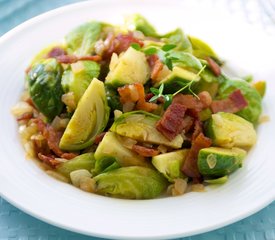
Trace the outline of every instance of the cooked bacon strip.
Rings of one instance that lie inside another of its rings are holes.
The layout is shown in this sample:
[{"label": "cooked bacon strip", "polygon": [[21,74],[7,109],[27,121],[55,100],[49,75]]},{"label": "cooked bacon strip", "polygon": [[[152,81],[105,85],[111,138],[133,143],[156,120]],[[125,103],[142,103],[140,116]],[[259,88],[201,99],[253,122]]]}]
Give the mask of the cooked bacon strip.
[{"label": "cooked bacon strip", "polygon": [[207,56],[206,60],[208,63],[211,70],[214,74],[214,75],[218,77],[219,75],[220,77],[221,71],[220,67],[212,58],[208,57]]},{"label": "cooked bacon strip", "polygon": [[132,43],[136,43],[140,45],[141,47],[144,45],[142,41],[134,37],[132,33],[124,34],[120,34],[116,36],[115,37],[113,33],[109,33],[104,43],[104,44],[106,47],[103,53],[103,58],[106,59],[110,59],[113,53],[115,53],[120,54],[120,53],[125,51],[129,48]]},{"label": "cooked bacon strip", "polygon": [[204,136],[203,133],[200,133],[192,142],[191,148],[187,155],[182,168],[182,171],[186,176],[194,178],[199,178],[201,177],[200,173],[198,169],[197,162],[198,154],[201,149],[204,148],[210,147],[212,143],[212,141],[211,139]]},{"label": "cooked bacon strip", "polygon": [[195,120],[194,125],[194,131],[192,135],[192,141],[196,139],[202,132],[203,134],[202,122],[198,120]]},{"label": "cooked bacon strip", "polygon": [[92,61],[99,62],[102,60],[102,57],[98,55],[94,55],[92,56],[84,56],[78,57],[78,60],[81,61],[86,61],[84,60],[88,61]]},{"label": "cooked bacon strip", "polygon": [[74,63],[78,61],[78,57],[77,57],[73,55],[60,55],[62,56],[57,56],[56,58],[58,62],[66,64],[69,64]]},{"label": "cooked bacon strip", "polygon": [[162,70],[164,66],[164,64],[158,59],[155,63],[151,71],[151,79],[153,80],[157,80],[157,78],[159,74]]},{"label": "cooked bacon strip", "polygon": [[158,107],[157,104],[153,103],[146,102],[145,99],[145,94],[143,85],[140,83],[136,83],[132,84],[126,85],[117,89],[120,96],[120,100],[122,104],[129,103],[135,103],[136,105],[136,109],[141,110],[148,111],[146,112],[151,112],[157,108]]},{"label": "cooked bacon strip", "polygon": [[58,47],[54,47],[47,55],[47,58],[54,58],[60,56],[65,55],[67,54],[65,50],[62,48]]},{"label": "cooked bacon strip", "polygon": [[194,118],[190,116],[186,115],[185,117],[184,115],[183,122],[183,129],[185,132],[185,133],[189,132],[192,127],[194,123]]},{"label": "cooked bacon strip", "polygon": [[159,150],[155,149],[142,146],[138,145],[134,144],[136,145],[133,145],[132,150],[138,154],[144,157],[152,157],[158,155],[160,153]]},{"label": "cooked bacon strip", "polygon": [[33,113],[27,112],[21,115],[21,116],[17,118],[17,121],[25,120],[29,120],[33,117]]},{"label": "cooked bacon strip", "polygon": [[55,161],[55,157],[52,155],[45,155],[41,153],[38,153],[38,157],[40,160],[54,168],[60,164],[60,162],[56,160]]},{"label": "cooked bacon strip", "polygon": [[167,138],[172,141],[177,135],[183,131],[185,125],[184,124],[184,116],[186,111],[186,107],[181,104],[173,102],[167,109],[162,117],[157,123],[156,125],[156,129],[160,132]]},{"label": "cooked bacon strip", "polygon": [[74,158],[78,155],[74,153],[64,153],[61,155],[61,159],[62,158],[69,160]]},{"label": "cooked bacon strip", "polygon": [[188,109],[193,109],[199,112],[203,109],[203,105],[201,101],[192,95],[177,94],[173,99],[173,104],[174,102],[177,103],[182,104],[184,106]]},{"label": "cooked bacon strip", "polygon": [[237,90],[235,91],[229,95],[227,99],[213,101],[210,107],[213,113],[222,112],[236,113],[237,112],[248,106],[248,103],[244,97],[240,90]]},{"label": "cooked bacon strip", "polygon": [[207,108],[211,105],[212,101],[212,98],[210,94],[208,93],[210,92],[204,91],[203,91],[199,93],[198,96],[200,100],[200,101],[202,104],[203,108]]},{"label": "cooked bacon strip", "polygon": [[154,54],[153,55],[149,55],[147,58],[147,61],[151,69],[153,69],[154,66],[159,59],[158,55]]}]

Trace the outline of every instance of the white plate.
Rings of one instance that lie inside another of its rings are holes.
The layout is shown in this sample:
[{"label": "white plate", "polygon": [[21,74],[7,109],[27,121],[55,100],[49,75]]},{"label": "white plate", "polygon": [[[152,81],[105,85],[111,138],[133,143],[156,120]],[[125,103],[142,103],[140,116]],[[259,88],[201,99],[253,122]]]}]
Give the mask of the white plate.
[{"label": "white plate", "polygon": [[[147,238],[164,239],[185,236],[200,233],[221,227],[243,218],[261,209],[274,200],[275,174],[274,147],[275,119],[274,96],[275,82],[274,55],[274,39],[268,38],[259,30],[255,31],[248,26],[234,23],[231,17],[222,12],[217,13],[206,5],[200,7],[188,1],[158,1],[148,0],[144,1],[136,0],[129,1],[93,0],[58,9],[37,17],[21,25],[5,35],[0,40],[0,71],[1,75],[0,104],[1,113],[0,124],[0,188],[1,196],[22,210],[40,219],[63,228],[90,235],[110,238],[129,239]],[[123,15],[137,12],[142,13],[163,32],[181,25],[188,33],[206,39],[235,70],[255,74],[257,79],[266,79],[268,83],[268,90],[264,102],[264,114],[269,115],[271,120],[258,127],[258,144],[250,151],[243,168],[230,176],[229,182],[222,186],[211,189],[204,193],[190,193],[180,197],[141,201],[112,199],[83,192],[69,185],[57,181],[51,178],[42,171],[31,161],[25,160],[25,154],[19,142],[16,123],[10,113],[10,108],[16,103],[23,88],[24,76],[24,71],[32,56],[44,46],[53,41],[60,39],[75,26],[90,19],[104,20],[110,22],[119,22]]]}]

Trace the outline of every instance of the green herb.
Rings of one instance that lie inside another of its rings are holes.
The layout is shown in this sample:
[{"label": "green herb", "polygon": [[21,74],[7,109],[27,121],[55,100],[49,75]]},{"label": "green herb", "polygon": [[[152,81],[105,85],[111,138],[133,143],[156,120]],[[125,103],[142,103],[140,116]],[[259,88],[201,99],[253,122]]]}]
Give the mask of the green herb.
[{"label": "green herb", "polygon": [[177,46],[173,44],[165,44],[164,47],[163,45],[161,49],[166,52],[171,50],[175,48]]},{"label": "green herb", "polygon": [[138,43],[133,43],[132,42],[131,47],[138,51],[142,48],[141,47]]},{"label": "green herb", "polygon": [[[174,96],[175,96],[183,90],[188,88],[188,89],[192,95],[193,94],[196,98],[200,99],[199,98],[193,91],[191,88],[192,85],[194,81],[194,78],[193,80],[189,82],[189,83],[185,85],[180,89],[174,93],[172,94],[163,94],[164,88],[164,84],[162,83],[158,89],[156,88],[150,88],[151,93],[155,94],[154,95],[149,101],[149,102],[153,102],[157,100],[157,99],[162,97],[164,100],[164,109],[166,109],[172,102]],[[206,65],[204,65],[196,75],[196,77],[200,75],[204,70],[206,67]]]},{"label": "green herb", "polygon": [[157,53],[157,48],[153,47],[149,48],[145,50],[144,51],[145,54],[148,55],[152,55]]}]

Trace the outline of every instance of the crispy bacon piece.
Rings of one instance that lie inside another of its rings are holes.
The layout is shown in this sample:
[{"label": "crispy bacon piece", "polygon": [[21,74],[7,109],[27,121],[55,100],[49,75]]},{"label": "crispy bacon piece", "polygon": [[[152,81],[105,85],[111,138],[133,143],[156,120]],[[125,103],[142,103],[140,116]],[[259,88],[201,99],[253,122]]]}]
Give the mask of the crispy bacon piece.
[{"label": "crispy bacon piece", "polygon": [[239,111],[248,106],[248,103],[239,89],[229,95],[227,99],[213,101],[210,107],[213,113],[222,112],[226,112],[235,113]]},{"label": "crispy bacon piece", "polygon": [[200,100],[200,101],[202,104],[203,108],[206,108],[210,106],[212,102],[212,98],[210,94],[208,93],[210,92],[204,91],[203,91],[199,93],[198,96]]},{"label": "crispy bacon piece", "polygon": [[73,55],[63,55],[59,56],[56,56],[57,61],[61,63],[68,64],[74,63],[78,61],[78,57],[77,57]]},{"label": "crispy bacon piece", "polygon": [[185,132],[185,133],[189,132],[192,127],[194,123],[194,118],[190,116],[186,115],[185,117],[184,115],[183,122],[183,129]]},{"label": "crispy bacon piece", "polygon": [[159,59],[159,57],[155,54],[151,55],[150,54],[147,58],[147,61],[151,69],[153,69],[154,66]]},{"label": "crispy bacon piece", "polygon": [[74,153],[64,153],[61,155],[61,159],[62,158],[69,160],[74,158],[78,155]]},{"label": "crispy bacon piece", "polygon": [[102,60],[102,57],[98,55],[94,55],[92,56],[84,56],[78,57],[78,60],[81,61],[86,61],[84,60],[88,61],[92,61],[99,62]]},{"label": "crispy bacon piece", "polygon": [[54,159],[56,158],[52,155],[45,155],[41,153],[38,153],[38,157],[40,160],[54,168],[56,168],[56,165],[57,167],[60,163],[60,162]]},{"label": "crispy bacon piece", "polygon": [[103,58],[106,59],[110,59],[113,53],[115,53],[120,54],[120,53],[125,51],[129,48],[132,43],[136,43],[140,45],[141,47],[144,45],[142,41],[134,37],[132,33],[124,34],[120,34],[116,36],[115,37],[113,33],[109,33],[105,41],[106,48],[103,54]]},{"label": "crispy bacon piece", "polygon": [[212,58],[208,57],[207,56],[206,60],[208,63],[211,70],[214,74],[214,75],[218,77],[219,75],[220,77],[221,71],[220,67]]},{"label": "crispy bacon piece", "polygon": [[187,155],[187,156],[182,167],[182,171],[186,176],[194,178],[200,178],[201,176],[198,169],[197,162],[198,154],[201,149],[204,148],[210,147],[212,143],[212,141],[211,139],[204,136],[203,133],[200,133],[192,142],[191,148]]},{"label": "crispy bacon piece", "polygon": [[146,147],[139,145],[135,144],[134,146],[133,144],[132,150],[138,154],[144,157],[152,157],[158,155],[160,153],[159,150],[151,148]]},{"label": "crispy bacon piece", "polygon": [[196,139],[202,132],[203,134],[202,122],[198,120],[195,120],[194,125],[194,131],[192,135],[192,141]]},{"label": "crispy bacon piece", "polygon": [[157,80],[157,78],[159,74],[162,70],[164,66],[164,64],[158,59],[155,63],[152,69],[151,74],[151,79],[153,80]]},{"label": "crispy bacon piece", "polygon": [[33,113],[27,112],[21,115],[21,116],[17,118],[17,121],[25,120],[29,120],[33,117]]},{"label": "crispy bacon piece", "polygon": [[47,55],[47,58],[54,58],[60,56],[65,55],[67,54],[65,50],[62,48],[58,47],[54,47]]},{"label": "crispy bacon piece", "polygon": [[185,125],[184,124],[184,116],[186,111],[186,107],[176,102],[173,102],[167,109],[161,119],[157,122],[156,127],[156,129],[160,132],[167,138],[172,141],[177,135],[183,131]]},{"label": "crispy bacon piece", "polygon": [[198,112],[199,112],[203,109],[203,105],[201,101],[195,97],[191,95],[177,94],[173,99],[173,103],[178,103],[184,106],[188,109],[193,109]]},{"label": "crispy bacon piece", "polygon": [[151,112],[157,108],[157,104],[153,103],[146,102],[145,99],[145,94],[143,85],[139,83],[136,83],[132,84],[126,85],[117,89],[120,96],[120,99],[121,103],[125,104],[126,103],[134,103],[136,104],[135,108],[139,110],[143,110],[149,112]]}]

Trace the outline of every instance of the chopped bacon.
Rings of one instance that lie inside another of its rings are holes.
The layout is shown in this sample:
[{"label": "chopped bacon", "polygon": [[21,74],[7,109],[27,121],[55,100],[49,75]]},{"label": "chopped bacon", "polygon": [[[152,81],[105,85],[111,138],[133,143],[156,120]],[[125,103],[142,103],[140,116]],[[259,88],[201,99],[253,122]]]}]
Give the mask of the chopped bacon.
[{"label": "chopped bacon", "polygon": [[65,50],[62,48],[58,47],[54,47],[47,55],[47,58],[54,58],[60,56],[65,55],[67,54]]},{"label": "chopped bacon", "polygon": [[95,137],[95,144],[99,144],[102,140],[104,137],[106,133],[107,132],[103,132],[99,134]]},{"label": "chopped bacon", "polygon": [[151,69],[153,69],[154,66],[159,59],[158,55],[154,54],[153,55],[149,55],[147,58],[147,61]]},{"label": "chopped bacon", "polygon": [[212,98],[210,94],[208,93],[210,92],[204,91],[203,91],[199,93],[198,96],[203,106],[203,108],[206,108],[210,106],[212,102]]},{"label": "chopped bacon", "polygon": [[201,149],[204,148],[210,147],[212,143],[212,141],[211,139],[204,136],[203,133],[200,133],[192,142],[191,148],[187,155],[187,156],[182,167],[182,171],[186,176],[194,178],[199,178],[201,177],[200,173],[198,169],[197,162],[198,154]]},{"label": "chopped bacon", "polygon": [[56,168],[56,165],[57,167],[60,163],[60,162],[54,159],[56,158],[52,155],[45,155],[41,153],[38,153],[38,157],[40,160],[54,168]]},{"label": "chopped bacon", "polygon": [[155,64],[152,69],[151,74],[151,79],[153,80],[157,80],[157,78],[159,74],[162,70],[164,66],[164,64],[158,59],[155,63]]},{"label": "chopped bacon", "polygon": [[92,56],[84,56],[78,57],[78,60],[81,61],[86,61],[84,60],[88,61],[92,61],[99,62],[102,60],[102,57],[98,55],[94,55]]},{"label": "chopped bacon", "polygon": [[35,105],[32,99],[30,98],[29,97],[26,101],[29,105],[36,109]]},{"label": "chopped bacon", "polygon": [[189,131],[192,127],[194,123],[194,118],[190,116],[186,115],[185,117],[184,115],[183,122],[183,129],[185,132],[185,133],[189,132]]},{"label": "chopped bacon", "polygon": [[214,75],[218,77],[219,75],[220,77],[221,71],[220,67],[212,58],[208,57],[207,56],[206,60],[208,63],[211,70],[214,74]]},{"label": "chopped bacon", "polygon": [[222,112],[226,112],[235,113],[239,111],[248,106],[248,103],[239,89],[237,90],[236,90],[232,93],[226,99],[213,101],[210,107],[213,113]]},{"label": "chopped bacon", "polygon": [[152,93],[148,93],[147,95],[146,93],[145,100],[145,101],[149,102],[148,101],[155,95]]},{"label": "chopped bacon", "polygon": [[66,64],[69,64],[74,63],[78,61],[78,57],[77,57],[73,55],[60,55],[62,56],[57,56],[56,58],[58,62]]},{"label": "chopped bacon", "polygon": [[138,154],[144,157],[152,157],[158,155],[160,153],[159,150],[151,148],[146,147],[139,145],[136,144],[132,146],[132,150]]},{"label": "chopped bacon", "polygon": [[186,111],[186,107],[181,104],[174,102],[167,108],[167,109],[161,119],[157,122],[156,127],[156,129],[160,132],[167,138],[172,141],[177,135],[183,131],[184,125],[183,117],[184,117]]},{"label": "chopped bacon", "polygon": [[151,112],[157,108],[157,104],[153,103],[146,102],[145,99],[145,94],[143,85],[139,83],[136,83],[132,84],[126,85],[117,89],[120,96],[120,99],[121,103],[125,104],[126,103],[135,103],[136,105],[136,109],[141,110],[148,111],[146,112]]},{"label": "chopped bacon", "polygon": [[41,119],[37,118],[33,120],[37,125],[38,127],[38,129],[46,140],[47,140],[47,144],[50,150],[59,157],[63,157],[62,156],[65,152],[62,151],[59,147],[59,143],[62,136],[62,132],[58,131],[57,131],[51,126],[44,123]]},{"label": "chopped bacon", "polygon": [[33,113],[29,112],[27,112],[21,115],[21,116],[17,118],[17,121],[25,120],[29,120],[33,117]]},{"label": "chopped bacon", "polygon": [[74,158],[78,155],[74,153],[64,153],[61,155],[61,159],[62,158],[69,160]]},{"label": "chopped bacon", "polygon": [[173,99],[173,102],[182,104],[184,106],[188,109],[193,109],[199,112],[203,109],[203,105],[201,101],[192,95],[177,94]]},{"label": "chopped bacon", "polygon": [[203,133],[202,122],[198,120],[195,120],[194,125],[194,131],[192,135],[192,141],[196,139],[200,133]]},{"label": "chopped bacon", "polygon": [[[141,47],[143,46],[143,42],[140,40],[134,37],[132,33],[124,34],[120,34],[116,36],[115,37],[113,33],[109,33],[111,34],[108,34],[106,41],[105,39],[106,48],[103,54],[103,58],[106,59],[110,59],[113,53],[121,54],[120,53],[125,51],[129,48],[132,43],[136,43],[140,45]],[[107,41],[107,45],[106,43]]]}]

